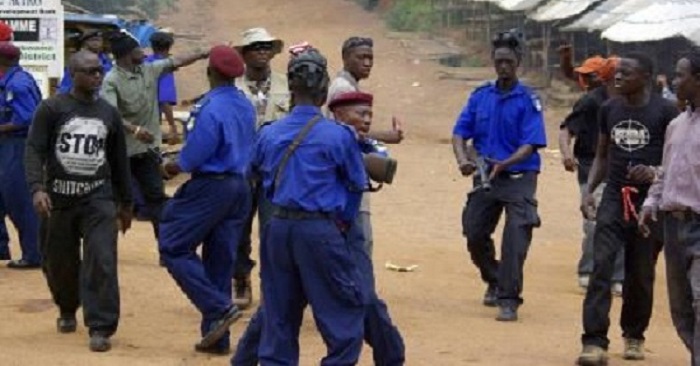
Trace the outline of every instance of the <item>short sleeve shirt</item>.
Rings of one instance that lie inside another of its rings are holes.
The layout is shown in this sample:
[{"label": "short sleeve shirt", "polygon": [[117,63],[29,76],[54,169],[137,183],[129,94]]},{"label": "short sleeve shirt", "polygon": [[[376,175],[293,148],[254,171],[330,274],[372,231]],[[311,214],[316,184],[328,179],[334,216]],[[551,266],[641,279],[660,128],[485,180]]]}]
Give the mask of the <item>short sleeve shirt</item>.
[{"label": "short sleeve shirt", "polygon": [[162,139],[162,133],[160,127],[160,115],[158,95],[158,85],[159,79],[163,72],[173,68],[173,62],[170,58],[140,65],[133,72],[117,66],[106,75],[102,88],[102,96],[111,104],[117,108],[125,122],[144,128],[154,136],[154,141],[150,144],[146,144],[135,139],[130,133],[126,137],[128,155],[131,156],[147,152],[151,148],[156,148],[160,146]]}]

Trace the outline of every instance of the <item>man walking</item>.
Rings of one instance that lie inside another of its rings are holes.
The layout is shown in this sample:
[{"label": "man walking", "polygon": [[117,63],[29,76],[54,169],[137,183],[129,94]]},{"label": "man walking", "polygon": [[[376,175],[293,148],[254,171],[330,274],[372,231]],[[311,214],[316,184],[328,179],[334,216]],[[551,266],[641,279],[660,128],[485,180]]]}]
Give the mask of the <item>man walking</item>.
[{"label": "man walking", "polygon": [[178,56],[150,63],[144,63],[145,55],[137,40],[127,33],[121,32],[112,36],[111,48],[116,60],[116,67],[105,76],[101,92],[103,97],[119,110],[123,120],[126,134],[127,152],[129,157],[131,172],[144,199],[150,215],[156,237],[158,233],[158,223],[163,205],[167,199],[164,190],[163,178],[161,173],[160,150],[162,135],[160,124],[160,112],[158,98],[158,80],[163,73],[170,72],[177,68],[186,66],[208,56],[205,52],[198,51],[186,56]]},{"label": "man walking", "polygon": [[[258,129],[265,123],[281,119],[289,112],[290,104],[290,95],[286,76],[272,71],[270,63],[273,58],[280,53],[284,45],[283,41],[273,36],[265,28],[252,28],[243,32],[243,40],[235,47],[245,60],[245,74],[236,80],[236,85],[254,106],[256,110],[256,125]],[[258,214],[259,233],[261,234],[264,226],[269,220],[271,213],[271,207],[269,201],[263,196],[261,182],[251,180],[251,189],[253,196],[253,204],[245,228],[238,251],[234,279],[234,286],[235,292],[234,303],[242,309],[248,308],[252,303],[251,273],[256,262],[251,258],[252,248],[252,230],[254,218]]]},{"label": "man walking", "polygon": [[[252,105],[235,86],[235,78],[242,76],[244,69],[243,61],[237,52],[228,46],[217,46],[211,49],[207,73],[211,89],[195,107],[187,127],[186,141],[177,162],[166,163],[165,169],[168,174],[175,175],[181,172],[192,173],[192,178],[181,187],[164,209],[160,228],[159,249],[164,264],[179,286],[202,314],[201,330],[202,340],[194,346],[197,352],[221,354],[228,353],[230,346],[228,327],[242,315],[232,301],[231,281],[237,250],[245,220],[250,211],[251,197],[247,176],[255,134],[255,113]],[[197,256],[197,249],[202,243],[202,257]]]},{"label": "man walking", "polygon": [[[345,236],[347,242],[350,247],[364,282],[362,286],[368,288],[369,300],[366,309],[364,321],[364,339],[372,348],[375,365],[386,366],[396,366],[403,365],[405,361],[405,348],[402,336],[391,320],[386,304],[378,297],[375,287],[375,281],[368,238],[365,235],[365,219],[361,212],[350,225]],[[375,154],[386,155],[386,149],[379,146],[375,141],[365,138],[371,127],[373,95],[361,92],[352,92],[336,95],[335,99],[329,102],[329,108],[337,120],[353,127],[360,137],[360,148],[363,154]],[[258,352],[264,319],[264,313],[260,308],[251,319],[237,346],[236,353],[231,360],[231,366],[256,366],[258,362]]]},{"label": "man walking", "polygon": [[[638,231],[636,217],[655,175],[655,167],[661,164],[664,134],[668,125],[678,112],[673,104],[651,91],[651,83],[654,72],[653,63],[648,56],[638,53],[632,53],[620,60],[615,76],[615,86],[619,97],[611,99],[601,107],[599,115],[600,132],[595,157],[587,183],[587,191],[582,200],[582,212],[589,218],[595,215],[597,222],[594,237],[594,268],[583,305],[583,349],[578,359],[579,365],[604,365],[607,361],[609,315],[611,304],[611,278],[617,253],[625,248],[625,278],[622,295],[623,301],[621,319],[625,347],[623,358],[630,360],[644,359],[644,334],[648,326],[652,311],[654,278],[656,259],[662,246],[659,230],[653,229],[652,235],[644,236]],[[596,214],[594,192],[604,179],[607,183]]]},{"label": "man walking", "polygon": [[691,107],[671,122],[667,129],[664,143],[663,162],[660,172],[649,190],[640,219],[640,227],[644,233],[649,231],[648,225],[657,220],[658,213],[662,212],[664,234],[667,286],[672,319],[679,336],[691,354],[691,365],[700,366],[700,193],[700,162],[697,157],[700,146],[700,79],[700,54],[696,53],[677,61],[675,87],[678,100],[686,102]]},{"label": "man walking", "polygon": [[[614,89],[612,82],[615,70],[616,59],[605,59],[599,56],[588,58],[580,67],[575,69],[579,77],[581,85],[586,85],[587,93],[578,100],[574,106],[572,111],[560,125],[559,148],[562,155],[562,163],[567,171],[576,172],[581,195],[586,194],[588,177],[595,154],[596,145],[599,132],[598,121],[598,114],[600,107],[610,96]],[[578,264],[579,286],[585,289],[588,285],[593,268],[593,235],[595,227],[595,221],[584,218],[583,226],[584,236],[582,243],[582,253]],[[612,280],[612,290],[614,294],[621,295],[624,276],[624,251],[620,251],[617,255]],[[595,192],[595,199],[599,202],[604,187],[602,183]],[[571,143],[572,137],[575,141],[572,150]]]},{"label": "man walking", "polygon": [[44,220],[46,237],[42,244],[45,275],[54,300],[59,309],[57,325],[59,333],[71,333],[76,331],[76,312],[82,304],[85,324],[89,329],[91,350],[98,352],[108,351],[111,347],[110,338],[117,330],[120,312],[120,302],[117,272],[117,217],[123,234],[131,225],[131,195],[128,162],[122,122],[117,110],[98,96],[105,70],[95,53],[81,51],[72,56],[69,67],[73,84],[70,94],[60,94],[45,101],[37,109],[28,139],[26,160],[27,180],[32,189],[34,206]]},{"label": "man walking", "polygon": [[264,229],[261,251],[261,276],[265,319],[259,353],[261,365],[297,364],[299,357],[298,335],[305,306],[309,303],[328,351],[321,364],[350,365],[357,363],[361,349],[364,330],[363,322],[367,300],[367,293],[357,265],[349,251],[342,231],[356,217],[361,193],[366,189],[368,181],[358,145],[351,129],[324,118],[320,108],[325,103],[329,82],[326,59],[315,50],[308,50],[290,59],[288,66],[289,87],[294,105],[290,115],[262,129],[254,152],[253,167],[262,177],[265,193],[274,206],[272,218]]},{"label": "man walking", "polygon": [[41,93],[33,77],[19,65],[20,53],[19,48],[9,42],[0,42],[0,200],[4,207],[4,213],[8,214],[18,233],[23,258],[8,262],[8,268],[15,269],[35,269],[41,267],[41,258],[38,246],[39,222],[32,205],[32,198],[26,179],[24,161],[26,139],[35,109],[42,99]]},{"label": "man walking", "polygon": [[[478,169],[488,172],[474,176],[474,189],[469,194],[462,218],[463,232],[467,239],[467,246],[473,262],[480,270],[482,279],[488,286],[482,303],[487,306],[497,306],[501,309],[496,319],[500,321],[516,321],[518,307],[522,304],[523,266],[531,242],[532,230],[540,225],[535,196],[541,161],[538,150],[546,145],[543,117],[539,98],[517,79],[517,71],[522,55],[520,40],[513,34],[506,32],[498,35],[493,43],[493,59],[498,78],[496,82],[490,82],[474,91],[458,119],[453,131],[453,148],[461,173],[465,176],[471,175]],[[501,249],[501,261],[496,260],[494,243],[491,237],[505,208],[506,218]],[[477,162],[464,143],[472,139],[473,149],[483,161]]]}]

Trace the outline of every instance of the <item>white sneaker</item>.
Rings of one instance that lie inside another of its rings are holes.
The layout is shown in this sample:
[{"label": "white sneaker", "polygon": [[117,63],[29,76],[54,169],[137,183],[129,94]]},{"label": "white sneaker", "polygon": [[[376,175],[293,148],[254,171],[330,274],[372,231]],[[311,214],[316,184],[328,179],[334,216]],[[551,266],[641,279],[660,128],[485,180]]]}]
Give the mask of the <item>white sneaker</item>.
[{"label": "white sneaker", "polygon": [[614,282],[616,283],[613,283],[611,291],[614,296],[616,296],[621,297],[623,293],[623,284],[619,282]]},{"label": "white sneaker", "polygon": [[583,275],[579,275],[578,280],[579,287],[586,289],[588,287],[590,280],[590,275],[585,274]]}]

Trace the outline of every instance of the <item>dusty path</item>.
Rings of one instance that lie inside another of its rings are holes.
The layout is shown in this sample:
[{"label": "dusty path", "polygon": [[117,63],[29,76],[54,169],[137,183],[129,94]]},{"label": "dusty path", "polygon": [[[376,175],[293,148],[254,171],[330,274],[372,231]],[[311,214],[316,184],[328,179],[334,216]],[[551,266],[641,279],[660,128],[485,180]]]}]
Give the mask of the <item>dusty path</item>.
[{"label": "dusty path", "polygon": [[[555,156],[547,152],[539,189],[543,227],[536,232],[526,269],[525,305],[521,308],[521,322],[512,325],[494,322],[495,311],[479,305],[484,288],[467,256],[459,222],[463,200],[470,184],[456,173],[448,141],[453,121],[469,91],[464,82],[437,80],[438,66],[427,62],[416,63],[399,41],[389,38],[379,19],[346,0],[180,0],[180,12],[161,19],[181,32],[205,32],[205,45],[218,40],[237,40],[239,32],[247,27],[264,26],[290,43],[307,39],[326,53],[336,71],[340,64],[339,45],[349,34],[371,35],[376,41],[376,67],[365,86],[377,95],[376,128],[388,127],[392,113],[403,118],[410,137],[406,143],[391,150],[401,163],[396,184],[384,190],[374,198],[375,257],[378,286],[406,340],[409,365],[558,366],[572,364],[579,349],[580,317],[582,296],[575,284],[575,266],[579,251],[580,221],[577,211],[578,194],[573,175],[564,173]],[[211,358],[193,353],[192,346],[197,339],[198,316],[164,270],[158,267],[154,240],[149,225],[139,223],[120,243],[120,273],[123,316],[113,352],[101,356],[89,352],[84,328],[75,335],[58,336],[54,327],[55,315],[44,280],[39,272],[19,273],[0,267],[0,365],[226,365],[228,358]],[[648,335],[648,360],[635,364],[665,366],[686,365],[686,353],[676,336],[669,319],[663,272],[660,264],[654,317]],[[311,317],[307,317],[302,334],[302,365],[316,365],[324,350],[313,325]],[[201,64],[180,73],[178,79],[183,99],[205,90],[203,68]],[[619,302],[615,300],[610,365],[622,365],[618,322]],[[384,271],[382,264],[386,261],[420,265],[419,272],[404,274]],[[548,112],[550,147],[554,146],[559,113]],[[287,59],[283,55],[274,62],[278,71]],[[370,353],[365,350],[361,364],[370,365]],[[245,323],[233,327],[234,337],[238,337]]]}]

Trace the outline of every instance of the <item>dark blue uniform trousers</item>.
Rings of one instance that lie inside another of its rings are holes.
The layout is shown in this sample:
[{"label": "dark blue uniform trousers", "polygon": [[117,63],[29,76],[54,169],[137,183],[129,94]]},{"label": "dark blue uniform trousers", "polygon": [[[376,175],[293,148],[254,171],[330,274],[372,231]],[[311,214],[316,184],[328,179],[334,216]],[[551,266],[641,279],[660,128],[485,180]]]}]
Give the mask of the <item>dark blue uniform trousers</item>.
[{"label": "dark blue uniform trousers", "polygon": [[[519,306],[522,302],[521,294],[523,287],[523,267],[531,241],[533,228],[540,224],[535,197],[537,178],[537,172],[528,172],[518,175],[501,174],[491,182],[492,188],[490,192],[478,188],[469,194],[462,218],[463,232],[467,240],[467,247],[473,262],[480,270],[482,279],[488,284],[497,286],[500,306]],[[504,209],[506,214],[501,247],[501,260],[497,261],[494,242],[491,236],[495,230]],[[475,177],[474,187],[480,186],[479,179]]]},{"label": "dark blue uniform trousers", "polygon": [[[251,201],[250,191],[246,180],[240,177],[201,176],[193,178],[182,186],[165,206],[161,219],[159,242],[160,253],[166,267],[179,286],[202,314],[201,332],[203,336],[210,330],[211,324],[232,307],[232,278],[237,246],[239,242],[244,223],[250,209]],[[230,346],[228,334],[217,343],[216,347],[224,348]],[[202,254],[201,259],[195,251],[202,243]]]},{"label": "dark blue uniform trousers", "polygon": [[[362,286],[369,290],[364,323],[364,339],[372,348],[375,365],[382,366],[390,366],[403,365],[405,360],[405,349],[403,340],[398,330],[393,324],[388,312],[386,305],[377,295],[375,290],[373,269],[371,259],[365,244],[367,239],[360,221],[356,220],[350,228],[347,234],[347,241],[354,256],[363,280]],[[263,328],[264,312],[261,306],[252,317],[246,330],[239,341],[236,352],[231,360],[231,366],[256,366],[258,362],[258,350]]]},{"label": "dark blue uniform trousers", "polygon": [[41,258],[38,245],[39,221],[33,206],[30,190],[26,182],[24,163],[25,138],[15,137],[0,137],[0,200],[4,202],[4,207],[11,220],[18,231],[22,257],[26,261],[33,264],[41,263]]},{"label": "dark blue uniform trousers", "polygon": [[355,365],[361,352],[364,329],[364,318],[367,301],[367,289],[363,287],[363,280],[353,255],[353,250],[332,219],[321,219],[296,220],[273,217],[265,228],[261,252],[261,277],[265,318],[259,351],[261,365],[298,365],[299,353],[298,337],[305,305],[310,304],[317,327],[327,347],[327,356],[321,361],[321,365]]},{"label": "dark blue uniform trousers", "polygon": [[5,210],[1,195],[0,196],[0,260],[10,260],[9,238],[8,230],[5,222],[6,210]]}]

